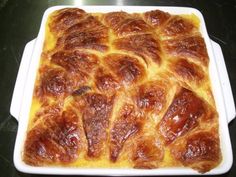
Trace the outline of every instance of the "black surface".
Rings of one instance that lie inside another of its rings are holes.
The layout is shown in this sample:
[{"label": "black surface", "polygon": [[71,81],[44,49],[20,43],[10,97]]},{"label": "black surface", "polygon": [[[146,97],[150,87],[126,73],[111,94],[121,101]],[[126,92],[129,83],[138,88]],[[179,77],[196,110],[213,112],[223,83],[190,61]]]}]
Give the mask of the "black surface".
[{"label": "black surface", "polygon": [[[39,176],[41,175],[31,175],[18,172],[15,168],[13,162],[13,152],[18,122],[11,116],[9,112],[12,94],[18,69],[25,44],[29,41],[37,36],[41,20],[43,13],[48,7],[61,4],[68,5],[74,4],[75,1],[71,0],[61,0],[57,1],[49,0],[0,0],[0,176],[4,177]],[[204,16],[209,34],[211,38],[221,45],[228,71],[234,96],[236,99],[236,0],[230,0],[226,1],[220,0],[170,0],[150,1],[146,0],[138,1],[106,1],[102,0],[98,1],[89,0],[87,1],[77,1],[77,4],[82,2],[83,4],[92,5],[109,5],[116,4],[131,5],[182,6],[193,7],[199,9]],[[235,160],[236,151],[236,122],[232,121],[229,125],[230,134],[233,148],[233,155]],[[222,176],[235,177],[236,175],[236,163],[235,161],[230,171]]]}]

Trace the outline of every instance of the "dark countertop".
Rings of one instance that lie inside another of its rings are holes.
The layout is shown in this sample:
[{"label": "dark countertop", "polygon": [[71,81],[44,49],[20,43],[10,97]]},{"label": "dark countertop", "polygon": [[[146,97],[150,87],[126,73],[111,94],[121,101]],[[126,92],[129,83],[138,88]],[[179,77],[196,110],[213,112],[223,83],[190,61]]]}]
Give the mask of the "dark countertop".
[{"label": "dark countertop", "polygon": [[[80,1],[72,0],[60,0],[56,1],[50,0],[0,0],[0,82],[0,176],[8,177],[9,176],[15,177],[30,176],[41,176],[39,175],[31,175],[18,172],[15,168],[13,162],[13,151],[18,124],[16,120],[11,116],[9,112],[12,94],[18,69],[25,44],[37,36],[42,16],[44,12],[48,7],[61,4],[66,5],[74,4],[75,1],[79,4],[94,5],[113,5],[117,4],[122,5],[135,5],[176,6],[184,6],[197,8],[201,11],[205,19],[210,38],[214,40],[221,45],[228,71],[234,96],[236,99],[236,16],[236,0],[229,0],[227,1],[217,0],[161,0],[157,1],[153,0],[130,1],[114,0],[113,1],[103,0],[98,1],[94,0]],[[236,158],[236,122],[232,121],[229,125],[230,134],[233,148],[233,154],[235,160]],[[222,176],[235,177],[236,175],[236,163],[235,161],[230,171]]]}]

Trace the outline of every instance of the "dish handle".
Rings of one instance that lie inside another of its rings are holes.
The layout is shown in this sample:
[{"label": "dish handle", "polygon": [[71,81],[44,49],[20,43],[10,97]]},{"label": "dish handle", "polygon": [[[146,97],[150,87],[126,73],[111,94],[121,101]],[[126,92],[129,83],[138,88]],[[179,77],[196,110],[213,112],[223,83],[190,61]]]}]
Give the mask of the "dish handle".
[{"label": "dish handle", "polygon": [[36,39],[34,39],[29,42],[25,46],[21,61],[17,76],[13,93],[12,100],[10,108],[10,112],[13,117],[17,120],[19,121],[19,117],[21,106],[21,104],[23,99],[23,95],[26,79],[27,76],[30,63],[33,50]]},{"label": "dish handle", "polygon": [[235,118],[236,114],[235,105],[233,96],[230,83],[229,78],[224,60],[223,54],[221,48],[219,44],[211,40],[212,45],[214,52],[218,72],[220,80],[223,93],[224,101],[227,115],[228,123],[229,123]]}]

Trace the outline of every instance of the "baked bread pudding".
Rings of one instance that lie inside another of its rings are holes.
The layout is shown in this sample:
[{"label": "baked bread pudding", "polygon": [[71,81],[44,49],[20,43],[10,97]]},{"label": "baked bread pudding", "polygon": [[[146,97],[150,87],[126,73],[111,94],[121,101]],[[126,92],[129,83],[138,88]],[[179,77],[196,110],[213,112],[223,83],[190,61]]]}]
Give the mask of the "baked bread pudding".
[{"label": "baked bread pudding", "polygon": [[78,8],[65,8],[51,13],[47,20],[44,44],[36,79],[31,108],[27,134],[22,155],[25,163],[34,166],[56,166],[86,168],[127,168],[150,169],[172,167],[187,167],[204,173],[218,166],[221,161],[221,154],[218,127],[218,115],[214,101],[209,74],[209,60],[205,43],[199,31],[199,19],[194,15],[173,15],[159,10],[155,10],[142,13],[113,12],[105,13],[88,13]]}]

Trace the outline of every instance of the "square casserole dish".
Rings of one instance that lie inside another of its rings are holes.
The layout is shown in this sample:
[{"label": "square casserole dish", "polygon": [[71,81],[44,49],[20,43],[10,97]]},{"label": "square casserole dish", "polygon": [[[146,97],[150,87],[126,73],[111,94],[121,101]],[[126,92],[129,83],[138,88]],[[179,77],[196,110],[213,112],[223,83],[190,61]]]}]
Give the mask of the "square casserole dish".
[{"label": "square casserole dish", "polygon": [[[14,115],[15,110],[18,109],[17,117],[18,117],[19,124],[15,146],[14,153],[14,164],[18,170],[26,173],[43,174],[78,175],[135,175],[139,176],[154,175],[200,175],[200,173],[189,168],[182,167],[168,168],[161,168],[148,170],[142,169],[130,169],[124,168],[124,169],[94,168],[88,168],[56,167],[36,167],[25,164],[22,158],[22,153],[27,131],[30,110],[36,75],[43,46],[45,34],[45,28],[48,17],[54,11],[64,8],[80,8],[88,12],[99,12],[103,13],[115,11],[124,11],[129,13],[138,12],[138,13],[158,9],[174,15],[187,14],[193,14],[197,16],[200,22],[199,30],[205,41],[209,58],[209,72],[212,88],[217,110],[219,115],[219,129],[220,143],[222,155],[222,160],[220,165],[205,174],[211,175],[224,173],[228,171],[232,165],[233,160],[232,151],[228,128],[228,123],[235,115],[235,109],[232,94],[226,69],[218,71],[221,66],[217,60],[219,57],[217,51],[213,50],[212,46],[218,48],[217,44],[211,42],[208,35],[202,14],[197,10],[193,8],[179,7],[168,7],[146,6],[77,6],[55,6],[46,10],[43,16],[39,33],[34,45],[31,44],[32,56],[29,52],[26,57],[31,58],[28,62],[28,66],[21,66],[20,71],[24,67],[25,73],[23,80],[26,84],[22,84],[20,90],[22,90],[22,100],[20,108],[16,108],[17,104],[16,105],[17,93],[17,84],[19,88],[19,77],[17,80],[12,100],[11,111],[12,115]],[[222,65],[225,66],[225,65],[222,59]],[[227,101],[228,97],[230,101]]]}]

